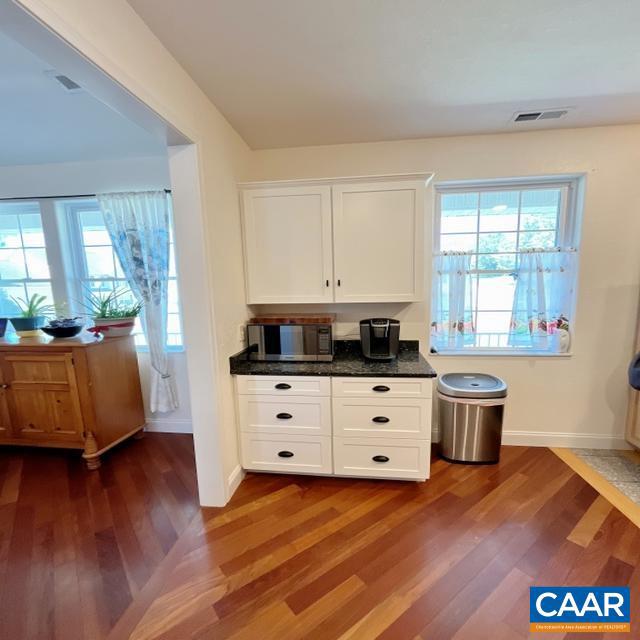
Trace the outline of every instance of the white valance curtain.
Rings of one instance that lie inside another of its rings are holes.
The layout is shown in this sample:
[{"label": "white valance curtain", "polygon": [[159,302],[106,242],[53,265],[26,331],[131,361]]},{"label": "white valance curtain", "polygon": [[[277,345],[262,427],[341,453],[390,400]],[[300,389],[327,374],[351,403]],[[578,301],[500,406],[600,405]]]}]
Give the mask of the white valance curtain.
[{"label": "white valance curtain", "polygon": [[552,249],[537,249],[521,250],[518,259],[518,265],[509,339],[510,346],[533,348],[538,351],[558,352],[567,350],[571,322],[573,292],[576,276],[576,249],[556,247]]},{"label": "white valance curtain", "polygon": [[470,271],[471,263],[471,254],[466,252],[443,252],[434,255],[433,272],[431,340],[431,346],[437,350],[448,349],[459,349],[464,347],[465,343],[473,343],[475,331],[472,309],[472,291]]},{"label": "white valance curtain", "polygon": [[143,329],[149,347],[151,366],[151,387],[149,405],[151,412],[166,412],[179,407],[177,391],[166,348],[169,250],[169,232],[171,204],[170,195],[164,191],[147,191],[143,192],[112,193],[100,194],[97,198],[116,254],[129,285],[137,300],[143,303],[142,316]]}]

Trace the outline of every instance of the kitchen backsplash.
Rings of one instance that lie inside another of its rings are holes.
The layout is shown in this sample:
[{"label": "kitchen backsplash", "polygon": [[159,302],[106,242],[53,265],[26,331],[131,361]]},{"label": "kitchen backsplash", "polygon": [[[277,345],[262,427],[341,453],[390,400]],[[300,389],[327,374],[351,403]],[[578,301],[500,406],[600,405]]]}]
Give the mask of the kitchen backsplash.
[{"label": "kitchen backsplash", "polygon": [[427,352],[428,323],[424,303],[368,303],[358,304],[351,303],[347,304],[303,304],[253,305],[249,307],[252,315],[264,314],[331,313],[336,315],[336,339],[359,339],[359,321],[364,318],[379,317],[397,318],[401,323],[401,330],[400,337],[404,340],[420,340],[420,351]]}]

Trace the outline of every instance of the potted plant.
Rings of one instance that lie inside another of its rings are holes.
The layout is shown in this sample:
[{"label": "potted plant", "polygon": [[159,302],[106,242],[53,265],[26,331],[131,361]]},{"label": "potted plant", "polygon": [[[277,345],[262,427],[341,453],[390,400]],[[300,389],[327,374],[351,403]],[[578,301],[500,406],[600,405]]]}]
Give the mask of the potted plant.
[{"label": "potted plant", "polygon": [[39,329],[46,324],[46,314],[54,309],[53,305],[45,304],[46,296],[42,295],[34,294],[28,299],[16,298],[12,298],[13,302],[17,305],[21,312],[21,316],[9,318],[18,336],[22,337],[26,337],[38,335]]},{"label": "potted plant", "polygon": [[117,337],[130,335],[135,325],[135,321],[142,309],[142,303],[126,301],[120,298],[130,290],[122,289],[106,293],[100,292],[87,291],[87,301],[85,305],[93,319],[95,326],[88,330],[96,334],[100,333],[105,337]]}]

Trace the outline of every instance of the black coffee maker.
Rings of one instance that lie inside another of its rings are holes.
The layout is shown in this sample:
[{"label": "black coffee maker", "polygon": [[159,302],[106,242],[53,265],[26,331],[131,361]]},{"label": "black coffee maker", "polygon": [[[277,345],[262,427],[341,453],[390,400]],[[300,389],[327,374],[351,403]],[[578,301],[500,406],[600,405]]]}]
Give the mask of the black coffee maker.
[{"label": "black coffee maker", "polygon": [[400,321],[388,318],[371,318],[360,321],[360,330],[361,344],[363,355],[368,359],[389,361],[397,357],[399,348]]}]

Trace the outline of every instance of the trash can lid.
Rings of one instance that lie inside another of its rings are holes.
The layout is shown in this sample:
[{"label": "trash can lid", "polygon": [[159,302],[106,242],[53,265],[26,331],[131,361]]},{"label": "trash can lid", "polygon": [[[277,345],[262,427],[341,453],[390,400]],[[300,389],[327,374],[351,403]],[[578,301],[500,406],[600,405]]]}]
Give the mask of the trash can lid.
[{"label": "trash can lid", "polygon": [[505,382],[499,378],[488,374],[474,373],[449,373],[440,377],[438,381],[438,390],[443,394],[448,396],[466,398],[499,398],[506,397],[507,393],[507,386]]}]

